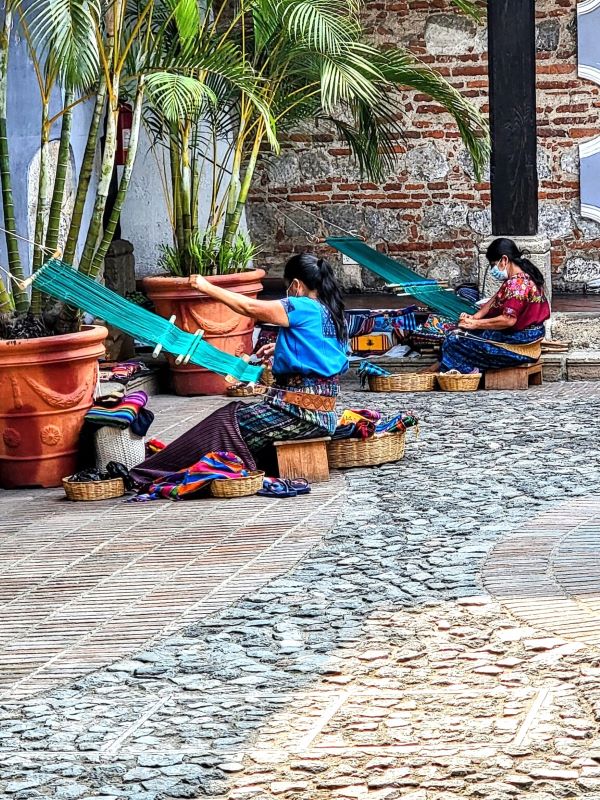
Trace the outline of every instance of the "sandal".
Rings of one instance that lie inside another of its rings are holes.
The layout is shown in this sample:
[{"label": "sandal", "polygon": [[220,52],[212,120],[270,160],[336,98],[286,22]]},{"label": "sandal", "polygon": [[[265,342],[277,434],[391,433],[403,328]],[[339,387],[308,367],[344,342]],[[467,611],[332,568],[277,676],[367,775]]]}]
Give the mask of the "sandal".
[{"label": "sandal", "polygon": [[271,497],[284,498],[297,496],[298,492],[289,486],[284,480],[276,478],[265,478],[263,481],[263,488],[257,492],[257,495],[265,497]]},{"label": "sandal", "polygon": [[297,478],[295,479],[282,479],[284,482],[290,489],[295,491],[297,495],[302,495],[310,493],[311,489],[308,481],[304,478]]}]

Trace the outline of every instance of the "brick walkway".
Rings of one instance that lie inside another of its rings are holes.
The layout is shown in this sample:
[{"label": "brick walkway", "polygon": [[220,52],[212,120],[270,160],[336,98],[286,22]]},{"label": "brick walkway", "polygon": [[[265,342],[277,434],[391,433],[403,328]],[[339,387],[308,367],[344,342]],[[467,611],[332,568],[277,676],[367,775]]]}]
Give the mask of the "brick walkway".
[{"label": "brick walkway", "polygon": [[[1,493],[2,512],[0,527],[0,698],[30,695],[87,673],[126,656],[157,638],[216,612],[284,572],[321,539],[337,516],[344,481],[336,476],[331,482],[315,486],[312,494],[285,501],[254,497],[231,500],[206,500],[187,503],[125,504],[122,499],[98,503],[67,503],[62,490]],[[162,397],[153,399],[152,407],[158,413],[153,434],[168,441],[174,438],[223,401],[216,399],[180,399]]]}]

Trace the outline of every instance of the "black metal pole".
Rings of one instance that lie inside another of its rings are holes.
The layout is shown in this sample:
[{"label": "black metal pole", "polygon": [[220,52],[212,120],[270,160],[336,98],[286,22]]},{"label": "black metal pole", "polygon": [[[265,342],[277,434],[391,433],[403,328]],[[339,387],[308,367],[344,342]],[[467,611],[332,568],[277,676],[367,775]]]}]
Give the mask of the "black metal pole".
[{"label": "black metal pole", "polygon": [[492,148],[491,165],[491,188],[492,230],[494,235],[536,235],[538,228],[538,187],[536,149],[535,0],[487,0],[488,30],[490,116]]}]

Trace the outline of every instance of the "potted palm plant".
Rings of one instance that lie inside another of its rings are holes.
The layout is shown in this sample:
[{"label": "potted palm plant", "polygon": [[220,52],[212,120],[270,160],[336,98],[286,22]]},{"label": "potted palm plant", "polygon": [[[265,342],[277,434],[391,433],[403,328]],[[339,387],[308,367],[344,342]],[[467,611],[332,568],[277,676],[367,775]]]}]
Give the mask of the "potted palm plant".
[{"label": "potted palm plant", "polygon": [[[401,130],[394,90],[404,87],[416,88],[440,102],[454,117],[479,173],[487,158],[489,146],[486,123],[478,111],[443,78],[400,48],[381,49],[369,43],[360,22],[361,2],[353,0],[245,0],[227,14],[222,0],[207,3],[198,20],[198,38],[207,48],[212,41],[232,41],[256,77],[250,92],[239,83],[206,80],[210,98],[190,117],[173,125],[159,105],[152,105],[149,123],[159,154],[173,227],[173,245],[165,249],[161,263],[171,277],[148,277],[143,282],[159,313],[173,315],[192,332],[200,326],[222,348],[238,354],[249,349],[250,327],[229,312],[190,288],[187,277],[197,271],[238,291],[255,292],[258,274],[231,271],[240,265],[231,253],[248,252],[248,266],[255,251],[245,245],[241,226],[256,167],[263,154],[279,151],[279,142],[288,130],[303,121],[325,120],[350,147],[363,173],[376,180],[392,167]],[[186,394],[223,391],[224,382],[197,371],[194,379],[180,367],[174,374],[176,391]],[[198,197],[202,175],[206,178],[207,223],[198,230]],[[188,45],[177,27],[172,24],[170,47],[185,49]],[[476,15],[476,7],[467,0],[456,0],[460,9]]]},{"label": "potted palm plant", "polygon": [[[155,24],[154,12],[171,14],[185,24],[185,8],[190,5],[182,0],[149,0],[140,4],[117,0],[105,4],[102,0],[9,0],[0,19],[0,179],[8,268],[0,282],[0,487],[54,486],[73,471],[82,419],[92,402],[98,365],[107,331],[103,326],[84,326],[77,310],[51,301],[34,290],[30,298],[22,283],[24,276],[35,270],[59,247],[64,253],[62,259],[90,277],[99,277],[130,182],[136,156],[143,105],[147,96],[171,109],[170,114],[184,116],[206,93],[206,82],[195,75],[219,68],[203,60],[200,50],[193,54],[195,61],[162,60],[166,51],[158,44],[163,30]],[[15,77],[10,58],[24,42],[40,96],[21,99],[40,108],[39,165],[32,256],[27,264],[17,245],[24,232],[17,230],[13,185],[27,178],[12,169],[7,125],[9,81]],[[90,111],[87,138],[70,204],[66,201],[74,111],[86,103]],[[117,133],[121,102],[129,99],[133,109],[129,146],[112,207],[107,206],[117,147]],[[57,144],[54,163],[51,157],[52,144]]]}]

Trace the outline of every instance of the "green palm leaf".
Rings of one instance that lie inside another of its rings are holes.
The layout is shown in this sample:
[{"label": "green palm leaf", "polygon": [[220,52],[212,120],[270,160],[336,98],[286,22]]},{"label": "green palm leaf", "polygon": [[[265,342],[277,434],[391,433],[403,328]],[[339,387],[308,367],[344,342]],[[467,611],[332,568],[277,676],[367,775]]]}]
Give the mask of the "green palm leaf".
[{"label": "green palm leaf", "polygon": [[17,0],[16,4],[19,8],[28,26],[32,43],[41,61],[46,60],[48,66],[54,70],[63,84],[73,88],[86,89],[97,80],[99,71],[99,55],[95,27],[100,25],[101,13],[101,0],[34,0],[29,6],[21,0]]},{"label": "green palm leaf", "polygon": [[151,101],[155,108],[160,108],[162,114],[168,122],[177,122],[184,119],[195,118],[205,101],[214,102],[216,98],[205,82],[189,76],[175,74],[167,72],[155,72],[148,75],[146,81],[147,92]]}]

